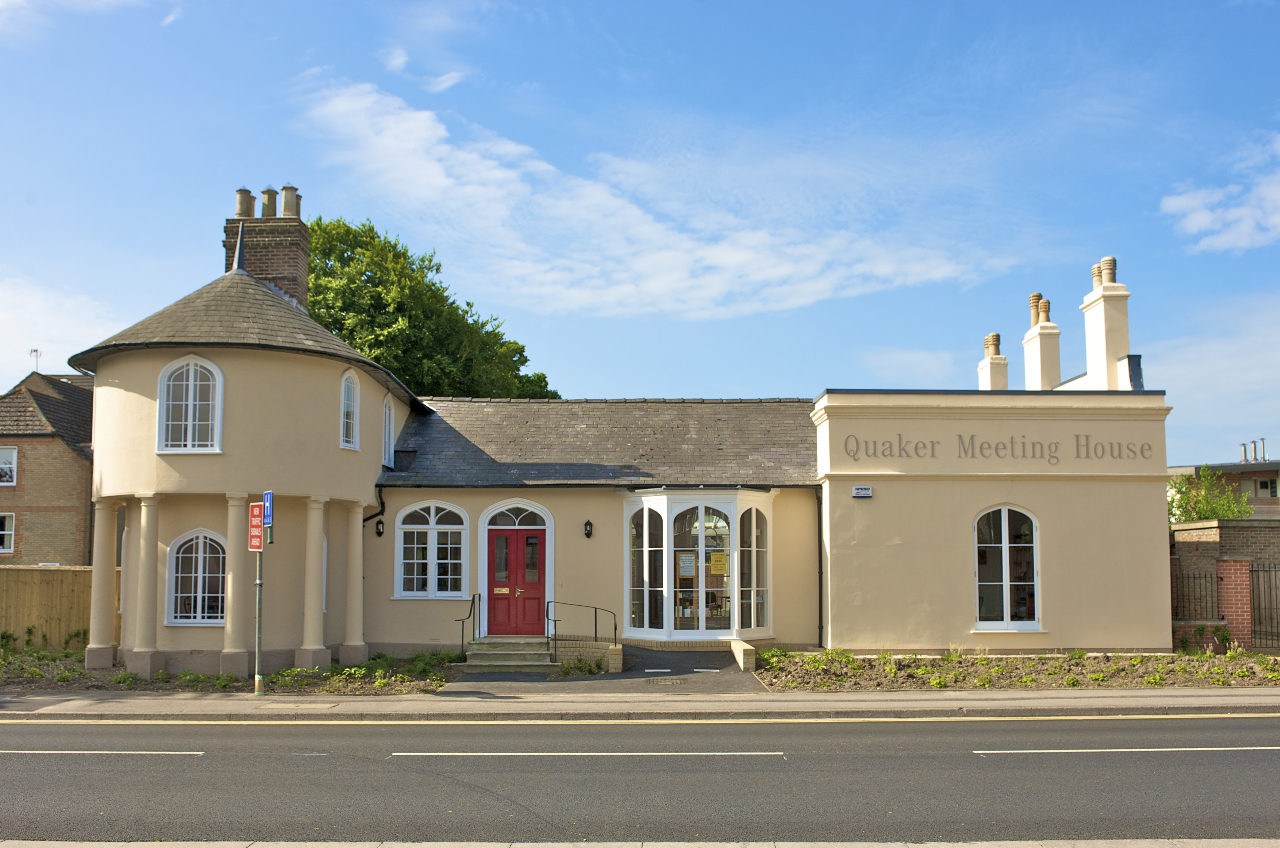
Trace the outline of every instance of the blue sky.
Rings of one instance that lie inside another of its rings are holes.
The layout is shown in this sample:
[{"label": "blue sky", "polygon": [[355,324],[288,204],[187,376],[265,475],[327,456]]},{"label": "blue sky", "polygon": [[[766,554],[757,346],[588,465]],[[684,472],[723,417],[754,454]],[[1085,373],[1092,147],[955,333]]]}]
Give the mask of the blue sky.
[{"label": "blue sky", "polygon": [[1275,348],[1280,306],[1280,12],[1273,3],[571,3],[365,3],[0,0],[0,146],[6,173],[0,246],[0,382],[9,387],[33,366],[28,349],[43,349],[42,371],[65,371],[65,359],[201,286],[221,273],[222,220],[233,213],[235,188],[298,185],[305,215],[370,220],[420,253],[435,250],[454,294],[497,316],[564,397],[812,397],[829,387],[975,388],[984,334],[1001,332],[1013,387],[1021,387],[1027,294],[1043,292],[1063,333],[1063,377],[1084,371],[1082,302],[1095,261],[1114,254],[1130,297],[1132,352],[1143,354],[1147,386],[1168,390],[1169,462],[1232,461],[1241,441],[1271,436],[1280,451],[1280,376]]}]

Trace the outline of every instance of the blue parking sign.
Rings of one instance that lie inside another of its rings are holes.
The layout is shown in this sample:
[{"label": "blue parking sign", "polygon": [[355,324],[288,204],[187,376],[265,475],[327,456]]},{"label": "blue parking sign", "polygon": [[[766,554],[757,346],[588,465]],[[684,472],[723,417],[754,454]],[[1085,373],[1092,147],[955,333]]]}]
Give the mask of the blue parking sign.
[{"label": "blue parking sign", "polygon": [[272,526],[273,503],[273,494],[270,490],[263,494],[263,526],[268,527]]}]

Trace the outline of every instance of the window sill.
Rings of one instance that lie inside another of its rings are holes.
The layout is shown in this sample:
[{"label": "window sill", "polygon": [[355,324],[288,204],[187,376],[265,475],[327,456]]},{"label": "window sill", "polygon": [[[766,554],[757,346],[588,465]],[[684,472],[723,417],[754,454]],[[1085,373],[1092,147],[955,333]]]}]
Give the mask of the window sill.
[{"label": "window sill", "polygon": [[390,596],[390,600],[446,600],[451,601],[470,600],[470,596],[466,595],[443,595],[415,594],[405,593]]},{"label": "window sill", "polygon": [[187,454],[220,454],[223,452],[219,449],[183,449],[169,448],[167,449],[157,449],[155,454],[160,455]]},{"label": "window sill", "polygon": [[165,627],[225,627],[225,620],[218,620],[216,621],[165,621]]},{"label": "window sill", "polygon": [[347,450],[355,452],[359,452],[359,448],[358,445],[354,445],[340,444],[340,449]]},{"label": "window sill", "polygon": [[1034,634],[1049,633],[1044,629],[975,629],[970,631],[971,634]]}]

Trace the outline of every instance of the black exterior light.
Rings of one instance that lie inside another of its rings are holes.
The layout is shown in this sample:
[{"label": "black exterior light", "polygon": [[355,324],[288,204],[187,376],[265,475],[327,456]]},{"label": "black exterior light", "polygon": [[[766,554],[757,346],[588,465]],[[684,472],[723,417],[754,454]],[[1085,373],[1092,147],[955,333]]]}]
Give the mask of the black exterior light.
[{"label": "black exterior light", "polygon": [[584,525],[584,534],[586,538],[591,538],[593,529],[591,520],[587,520]]},{"label": "black exterior light", "polygon": [[383,536],[385,527],[384,522],[380,517],[375,523],[375,530],[376,536],[381,537]]}]

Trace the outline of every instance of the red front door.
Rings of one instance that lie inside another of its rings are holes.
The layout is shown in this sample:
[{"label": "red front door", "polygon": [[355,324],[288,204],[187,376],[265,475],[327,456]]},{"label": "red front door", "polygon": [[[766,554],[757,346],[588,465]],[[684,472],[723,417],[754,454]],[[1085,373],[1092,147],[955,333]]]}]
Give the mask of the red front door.
[{"label": "red front door", "polygon": [[543,635],[545,631],[545,529],[515,528],[489,530],[489,568],[488,633],[492,635]]}]

